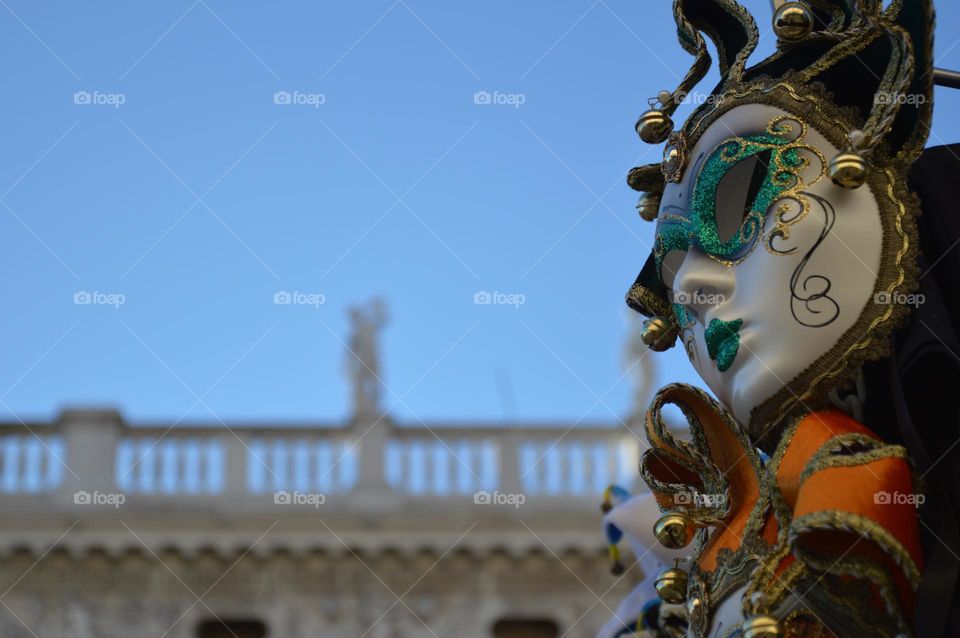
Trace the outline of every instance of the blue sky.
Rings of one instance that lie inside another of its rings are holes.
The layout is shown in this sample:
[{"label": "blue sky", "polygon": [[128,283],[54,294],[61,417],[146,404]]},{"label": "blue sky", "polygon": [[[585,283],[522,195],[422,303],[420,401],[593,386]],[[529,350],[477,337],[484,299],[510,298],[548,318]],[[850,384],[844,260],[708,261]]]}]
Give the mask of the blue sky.
[{"label": "blue sky", "polygon": [[[674,38],[669,1],[485,2],[368,1],[255,3],[214,0],[145,3],[0,1],[4,101],[0,166],[0,235],[5,311],[0,319],[0,408],[8,419],[50,418],[64,405],[114,405],[132,421],[337,421],[349,411],[344,366],[348,306],[381,294],[388,300],[392,319],[382,335],[387,402],[400,421],[611,421],[628,410],[630,382],[621,376],[627,320],[622,297],[647,253],[653,227],[639,220],[623,176],[636,163],[653,161],[659,151],[642,144],[631,130],[648,97],[675,85],[690,63]],[[939,65],[960,69],[960,7],[941,1],[937,49]],[[960,92],[939,91],[933,142],[956,141]],[[657,383],[694,378],[677,350],[660,357]],[[523,305],[476,305],[473,296],[482,290],[522,296]],[[278,290],[323,296],[322,305],[276,305]],[[768,2],[746,2],[768,35],[760,51],[772,48]],[[76,304],[73,297],[84,290],[106,303]],[[481,90],[494,96],[488,104],[474,103]]]}]

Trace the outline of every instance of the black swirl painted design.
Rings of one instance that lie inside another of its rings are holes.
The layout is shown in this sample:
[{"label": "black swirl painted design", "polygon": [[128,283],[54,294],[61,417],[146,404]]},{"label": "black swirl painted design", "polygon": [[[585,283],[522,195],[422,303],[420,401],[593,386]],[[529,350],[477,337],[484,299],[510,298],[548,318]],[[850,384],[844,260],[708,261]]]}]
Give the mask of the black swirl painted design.
[{"label": "black swirl painted design", "polygon": [[[831,231],[836,219],[836,212],[831,203],[822,197],[809,192],[802,193],[817,202],[824,213],[824,225],[817,239],[801,259],[793,273],[790,280],[791,312],[796,321],[806,327],[824,327],[836,320],[839,314],[839,305],[829,294],[833,284],[828,277],[818,274],[804,275],[804,271],[811,257]],[[805,319],[798,316],[798,309],[805,315]]]}]

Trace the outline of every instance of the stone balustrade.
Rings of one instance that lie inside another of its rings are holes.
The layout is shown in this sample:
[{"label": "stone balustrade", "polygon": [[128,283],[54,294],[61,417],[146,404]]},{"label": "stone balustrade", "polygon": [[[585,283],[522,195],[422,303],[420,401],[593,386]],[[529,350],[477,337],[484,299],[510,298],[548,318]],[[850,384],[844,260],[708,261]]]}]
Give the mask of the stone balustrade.
[{"label": "stone balustrade", "polygon": [[525,506],[565,510],[596,506],[605,487],[611,482],[633,485],[641,445],[635,436],[623,426],[429,426],[400,426],[385,418],[339,425],[299,426],[203,425],[142,426],[127,424],[118,412],[108,410],[66,410],[52,423],[0,423],[0,506],[72,512],[72,516],[113,507],[119,497],[127,508],[147,509],[216,507],[219,511],[273,511],[276,504],[312,507],[320,497],[327,512],[342,510],[378,512],[412,508],[465,507],[522,495]]}]

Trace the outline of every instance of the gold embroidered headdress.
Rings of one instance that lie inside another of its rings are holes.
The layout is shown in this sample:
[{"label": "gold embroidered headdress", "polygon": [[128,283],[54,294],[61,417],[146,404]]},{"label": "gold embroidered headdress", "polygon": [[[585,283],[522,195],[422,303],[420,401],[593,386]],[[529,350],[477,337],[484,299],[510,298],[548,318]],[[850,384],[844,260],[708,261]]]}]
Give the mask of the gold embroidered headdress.
[{"label": "gold embroidered headdress", "polygon": [[[808,0],[804,2],[775,2],[774,28],[779,46],[774,54],[750,67],[745,66],[759,39],[756,22],[736,0],[674,0],[673,8],[680,45],[695,58],[692,66],[674,91],[661,91],[635,125],[638,134],[646,143],[666,143],[662,163],[632,168],[627,184],[643,193],[637,207],[644,220],[655,220],[666,183],[680,181],[687,164],[687,154],[710,124],[735,107],[746,104],[771,105],[789,113],[801,126],[814,128],[841,152],[824,158],[826,174],[841,188],[869,188],[879,204],[884,245],[874,293],[909,294],[917,288],[915,218],[919,213],[919,201],[907,188],[907,171],[923,150],[931,121],[934,78],[932,56],[933,9],[931,0],[895,0],[884,8],[882,0]],[[900,304],[872,305],[863,309],[856,323],[832,349],[755,411],[751,422],[778,423],[800,405],[816,405],[832,389],[850,378],[864,361],[888,355],[890,332],[905,319],[908,309]],[[644,338],[654,351],[671,348],[678,334],[678,322],[659,273],[656,247],[626,297],[629,306],[648,317]],[[678,128],[671,119],[676,110],[712,65],[704,36],[713,41],[719,56],[720,83]]]}]

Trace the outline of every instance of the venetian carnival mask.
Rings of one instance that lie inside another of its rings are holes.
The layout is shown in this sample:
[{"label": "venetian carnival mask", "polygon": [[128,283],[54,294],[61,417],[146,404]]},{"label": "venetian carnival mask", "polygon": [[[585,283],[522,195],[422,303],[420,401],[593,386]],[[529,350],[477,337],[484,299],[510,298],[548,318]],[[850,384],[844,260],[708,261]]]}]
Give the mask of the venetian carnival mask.
[{"label": "venetian carnival mask", "polygon": [[[823,406],[829,392],[850,381],[866,360],[886,355],[890,332],[908,314],[905,302],[915,287],[915,219],[919,206],[906,187],[906,171],[922,149],[931,117],[932,79],[930,75],[930,2],[903,0],[884,10],[879,2],[855,0],[814,3],[817,29],[749,69],[744,66],[758,39],[754,21],[735,1],[675,2],[680,42],[697,57],[693,68],[676,92],[662,91],[636,125],[644,140],[665,142],[664,162],[631,170],[629,185],[646,193],[637,208],[657,225],[652,255],[626,298],[630,306],[649,317],[645,339],[657,350],[679,341],[702,378],[760,446],[772,447],[787,416]],[[671,112],[710,66],[701,30],[711,35],[721,53],[722,83],[677,131],[669,131]]]},{"label": "venetian carnival mask", "polygon": [[828,159],[841,152],[825,136],[783,108],[749,103],[727,111],[703,131],[686,160],[688,166],[677,182],[668,182],[662,195],[653,256],[672,306],[680,340],[699,375],[743,424],[761,399],[774,396],[787,381],[798,377],[854,327],[864,307],[875,302],[874,287],[880,267],[883,240],[879,205],[870,190],[837,187],[826,175]]},{"label": "venetian carnival mask", "polygon": [[[656,539],[671,549],[690,548],[691,566],[665,570],[658,578],[657,591],[664,603],[685,604],[691,636],[772,636],[778,626],[799,637],[827,628],[841,636],[874,631],[889,637],[906,632],[922,565],[916,509],[880,507],[871,495],[885,489],[908,494],[914,483],[904,447],[886,444],[860,422],[828,407],[830,397],[853,382],[864,363],[888,356],[893,331],[908,319],[910,298],[918,286],[916,220],[921,206],[906,184],[908,171],[923,149],[932,116],[932,4],[930,0],[816,0],[776,3],[777,52],[752,67],[745,65],[759,38],[755,20],[734,0],[674,0],[674,13],[681,45],[694,56],[694,64],[675,91],[660,91],[635,126],[643,142],[664,144],[663,162],[632,169],[627,183],[644,194],[637,206],[642,218],[657,222],[652,250],[626,301],[645,317],[644,341],[657,352],[679,343],[720,403],[690,386],[671,384],[657,394],[644,420],[650,446],[639,467],[662,512]],[[679,127],[670,116],[711,65],[703,35],[712,38],[719,55],[721,82]],[[675,437],[663,423],[660,410],[668,404],[680,408],[691,427],[688,441]]]}]

